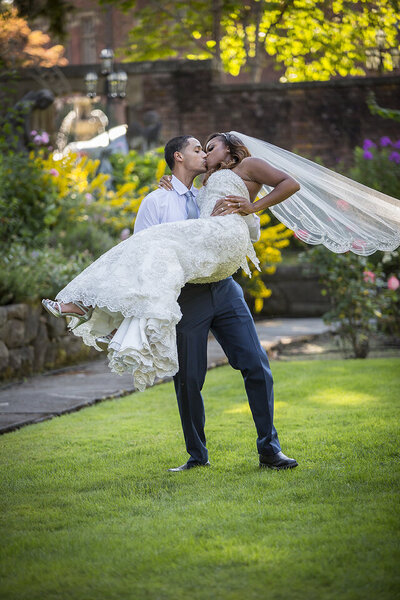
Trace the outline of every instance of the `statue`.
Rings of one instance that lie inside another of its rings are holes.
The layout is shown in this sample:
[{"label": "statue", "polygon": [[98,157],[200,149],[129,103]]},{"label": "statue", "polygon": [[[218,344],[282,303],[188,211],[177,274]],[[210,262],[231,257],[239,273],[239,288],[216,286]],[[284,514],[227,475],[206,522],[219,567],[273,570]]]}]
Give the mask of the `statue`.
[{"label": "statue", "polygon": [[11,123],[13,136],[17,136],[16,149],[19,151],[26,151],[32,148],[31,133],[31,112],[36,109],[43,110],[47,109],[54,101],[54,95],[49,89],[40,89],[42,90],[28,92],[25,96],[14,105],[13,115],[10,121]]},{"label": "statue", "polygon": [[130,118],[127,134],[127,136],[130,148],[144,152],[156,146],[160,143],[159,139],[162,123],[159,114],[155,111],[148,111],[143,115],[142,124]]}]

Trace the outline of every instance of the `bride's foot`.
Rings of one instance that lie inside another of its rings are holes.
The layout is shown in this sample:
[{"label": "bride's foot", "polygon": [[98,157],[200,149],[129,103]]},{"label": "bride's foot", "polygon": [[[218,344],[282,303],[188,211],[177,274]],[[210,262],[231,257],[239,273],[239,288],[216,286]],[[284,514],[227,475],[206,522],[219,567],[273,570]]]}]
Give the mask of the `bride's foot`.
[{"label": "bride's foot", "polygon": [[102,351],[106,351],[114,336],[117,330],[116,329],[107,335],[100,337],[96,338],[96,344]]},{"label": "bride's foot", "polygon": [[73,303],[64,303],[47,299],[43,299],[42,304],[46,311],[50,314],[56,317],[74,317],[78,319],[78,321],[74,328],[83,323],[89,320],[92,315],[93,307],[87,307],[79,302]]}]

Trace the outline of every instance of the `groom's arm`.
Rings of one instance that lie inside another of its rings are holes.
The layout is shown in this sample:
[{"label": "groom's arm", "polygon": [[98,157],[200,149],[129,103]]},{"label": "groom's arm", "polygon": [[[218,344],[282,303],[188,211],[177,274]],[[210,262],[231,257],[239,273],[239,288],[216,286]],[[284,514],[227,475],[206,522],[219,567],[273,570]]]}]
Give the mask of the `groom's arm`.
[{"label": "groom's arm", "polygon": [[142,230],[161,223],[159,212],[159,208],[158,204],[156,200],[155,192],[152,193],[145,197],[140,206],[136,219],[134,227],[134,233],[137,233]]}]

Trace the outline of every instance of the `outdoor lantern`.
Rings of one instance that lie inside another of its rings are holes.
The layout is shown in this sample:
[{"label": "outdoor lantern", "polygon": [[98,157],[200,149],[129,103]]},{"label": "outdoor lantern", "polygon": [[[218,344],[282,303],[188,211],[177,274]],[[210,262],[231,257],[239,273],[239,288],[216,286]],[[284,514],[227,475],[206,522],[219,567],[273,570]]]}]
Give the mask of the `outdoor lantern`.
[{"label": "outdoor lantern", "polygon": [[97,85],[98,77],[96,73],[94,72],[90,72],[85,75],[85,83],[87,92],[87,96],[90,98],[94,98],[97,94]]},{"label": "outdoor lantern", "polygon": [[108,94],[110,98],[114,98],[118,97],[118,74],[115,72],[111,72],[111,73],[107,75],[108,89]]},{"label": "outdoor lantern", "polygon": [[126,96],[126,90],[128,77],[126,72],[122,71],[117,72],[118,82],[118,95],[121,99],[122,98]]},{"label": "outdoor lantern", "polygon": [[114,53],[112,49],[108,48],[105,49],[104,49],[100,52],[101,68],[101,73],[105,75],[112,73],[113,67],[113,63]]}]

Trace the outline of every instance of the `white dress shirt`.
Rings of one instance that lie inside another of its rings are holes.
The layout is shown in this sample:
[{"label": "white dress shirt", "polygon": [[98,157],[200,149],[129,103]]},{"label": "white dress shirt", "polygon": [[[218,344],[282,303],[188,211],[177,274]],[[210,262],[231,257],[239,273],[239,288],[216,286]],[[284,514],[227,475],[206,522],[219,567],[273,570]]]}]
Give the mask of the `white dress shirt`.
[{"label": "white dress shirt", "polygon": [[[134,234],[142,230],[157,224],[187,220],[186,196],[184,196],[189,190],[176,176],[172,175],[171,183],[174,189],[170,191],[160,188],[152,192],[145,197],[140,206],[135,223],[134,230]],[[245,217],[246,222],[249,228],[251,242],[257,242],[260,236],[260,221],[258,216],[252,214]],[[192,184],[190,190],[196,199],[198,191]]]}]

